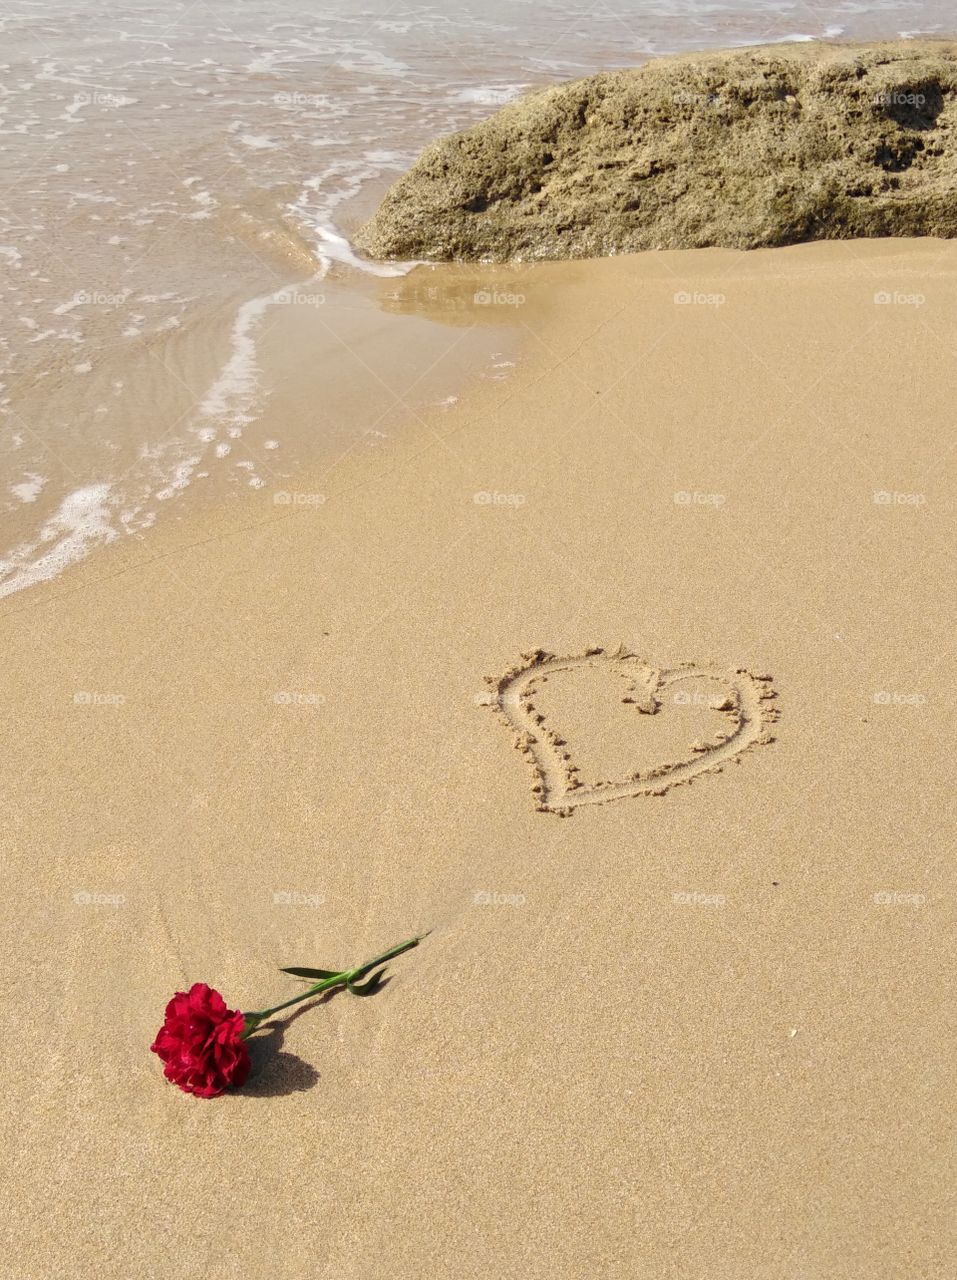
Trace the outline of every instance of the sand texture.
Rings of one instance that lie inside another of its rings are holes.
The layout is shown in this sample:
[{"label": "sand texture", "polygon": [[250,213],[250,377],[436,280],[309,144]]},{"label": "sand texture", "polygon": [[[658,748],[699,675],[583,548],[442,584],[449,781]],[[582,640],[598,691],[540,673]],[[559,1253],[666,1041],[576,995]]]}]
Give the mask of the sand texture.
[{"label": "sand texture", "polygon": [[[4,601],[2,631],[5,1088],[3,1147],[14,1156],[2,1273],[20,1280],[240,1280],[276,1276],[330,1280],[946,1280],[955,1274],[954,1018],[955,468],[957,243],[889,240],[755,251],[692,251],[502,269],[424,268],[383,286],[395,310],[432,290],[452,348],[476,289],[511,292],[523,353],[507,381],[478,383],[452,408],[419,413],[377,447],[342,449],[278,505],[272,488],[108,548],[56,581]],[[166,1084],[150,1045],[171,992],[207,980],[237,1009],[260,1009],[298,988],[278,967],[353,965],[421,930],[433,930],[376,996],[289,1010],[254,1042],[254,1074],[243,1091],[201,1102]],[[282,414],[307,424],[321,376],[284,309]]]},{"label": "sand texture", "polygon": [[531,94],[464,132],[442,138],[428,147],[413,168],[393,185],[375,216],[360,231],[357,243],[373,258],[495,261],[589,257],[651,249],[723,246],[750,248],[824,239],[957,234],[957,46],[948,42],[902,41],[867,45],[780,45],[661,58],[632,71],[605,73]]}]

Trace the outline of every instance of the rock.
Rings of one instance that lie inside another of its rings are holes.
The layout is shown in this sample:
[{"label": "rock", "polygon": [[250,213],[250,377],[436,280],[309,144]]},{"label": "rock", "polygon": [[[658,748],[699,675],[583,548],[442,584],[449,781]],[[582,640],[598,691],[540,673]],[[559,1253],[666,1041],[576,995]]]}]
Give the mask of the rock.
[{"label": "rock", "polygon": [[388,192],[379,210],[355,237],[358,247],[372,258],[493,261],[587,257],[660,248],[773,246],[809,240],[888,236],[954,236],[957,232],[957,44],[945,41],[901,41],[866,45],[780,45],[658,59],[636,69],[606,73],[532,93],[465,132],[438,139]]}]

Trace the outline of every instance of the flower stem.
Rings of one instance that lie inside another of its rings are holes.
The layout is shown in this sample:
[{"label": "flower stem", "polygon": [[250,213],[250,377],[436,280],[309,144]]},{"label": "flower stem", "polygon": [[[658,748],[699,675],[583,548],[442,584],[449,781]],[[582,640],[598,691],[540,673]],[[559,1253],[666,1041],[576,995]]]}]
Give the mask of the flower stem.
[{"label": "flower stem", "polygon": [[262,1011],[245,1013],[246,1026],[241,1038],[246,1039],[257,1030],[260,1024],[279,1011],[311,998],[325,991],[341,985],[350,986],[389,960],[417,946],[423,937],[428,936],[424,934],[409,939],[357,968],[336,973],[315,984],[307,990],[283,1002]]}]

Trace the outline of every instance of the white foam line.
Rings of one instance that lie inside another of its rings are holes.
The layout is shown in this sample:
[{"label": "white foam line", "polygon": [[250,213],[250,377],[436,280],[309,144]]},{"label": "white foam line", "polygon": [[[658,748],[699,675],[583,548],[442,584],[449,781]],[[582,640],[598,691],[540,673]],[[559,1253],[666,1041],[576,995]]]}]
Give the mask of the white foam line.
[{"label": "white foam line", "polygon": [[[406,274],[420,263],[414,261],[391,263],[378,263],[361,258],[355,252],[349,240],[336,229],[331,220],[333,211],[358,193],[364,182],[378,176],[379,169],[368,164],[368,154],[358,165],[353,162],[334,161],[322,175],[306,181],[297,201],[288,207],[290,213],[300,221],[307,224],[316,238],[316,252],[324,277],[335,261],[366,274],[390,278]],[[390,152],[388,167],[401,168],[403,160],[399,152]],[[338,189],[323,192],[323,184],[340,183]],[[319,193],[320,207],[310,203],[314,193]]]},{"label": "white foam line", "polygon": [[[112,487],[106,483],[92,485],[76,490],[64,498],[58,511],[41,529],[37,542],[22,544],[11,552],[9,558],[0,562],[0,599],[35,584],[55,578],[68,566],[84,558],[93,545],[114,540],[119,535],[110,522],[108,498]],[[52,544],[37,557],[36,552],[48,544]]]},{"label": "white foam line", "polygon": [[355,252],[349,240],[338,232],[327,226],[315,226],[314,231],[317,238],[317,256],[323,268],[322,277],[326,274],[334,261],[371,275],[382,277],[395,277],[405,275],[420,263],[414,261],[398,263],[380,263],[360,258]]},{"label": "white foam line", "polygon": [[[792,33],[762,41],[762,44],[809,43],[820,40],[833,39],[844,34],[844,26],[830,25],[821,33],[817,34],[801,33]],[[750,39],[731,41],[731,47],[752,47],[755,43]]]},{"label": "white foam line", "polygon": [[259,384],[258,356],[254,332],[261,318],[270,306],[286,300],[290,294],[287,286],[270,294],[251,299],[240,306],[232,330],[232,351],[226,363],[206,394],[198,409],[203,417],[244,423],[250,421],[249,412]]}]

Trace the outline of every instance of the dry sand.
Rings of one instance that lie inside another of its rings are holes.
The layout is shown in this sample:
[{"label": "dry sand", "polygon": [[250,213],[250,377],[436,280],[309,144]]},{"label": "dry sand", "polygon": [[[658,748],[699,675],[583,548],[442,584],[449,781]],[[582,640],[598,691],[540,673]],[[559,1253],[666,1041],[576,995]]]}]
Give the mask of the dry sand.
[{"label": "dry sand", "polygon": [[[58,581],[4,602],[4,744],[6,1143],[16,1154],[3,1274],[24,1278],[268,1276],[680,1280],[900,1280],[954,1275],[953,1055],[954,446],[957,244],[883,241],[756,252],[706,251],[537,266],[488,278],[521,294],[526,356],[511,380],[475,388],[454,411],[416,417],[388,448],[340,457],[298,491],[327,499],[276,506],[271,493],[104,552]],[[247,1009],[294,990],[276,966],[349,964],[430,926],[434,931],[375,999],[341,997],[279,1023],[256,1051],[257,1075],[242,1092],[203,1103],[165,1084],[149,1045],[171,991],[205,979]],[[646,664],[603,658],[551,672],[541,707],[586,787],[687,760],[735,718],[707,674],[749,672],[780,714],[772,736],[687,785],[580,806],[568,817],[535,808],[534,775],[490,701],[496,680],[538,648],[565,658],[622,644]],[[683,691],[652,674],[694,665]],[[402,289],[457,279],[441,271],[411,275]]]}]

